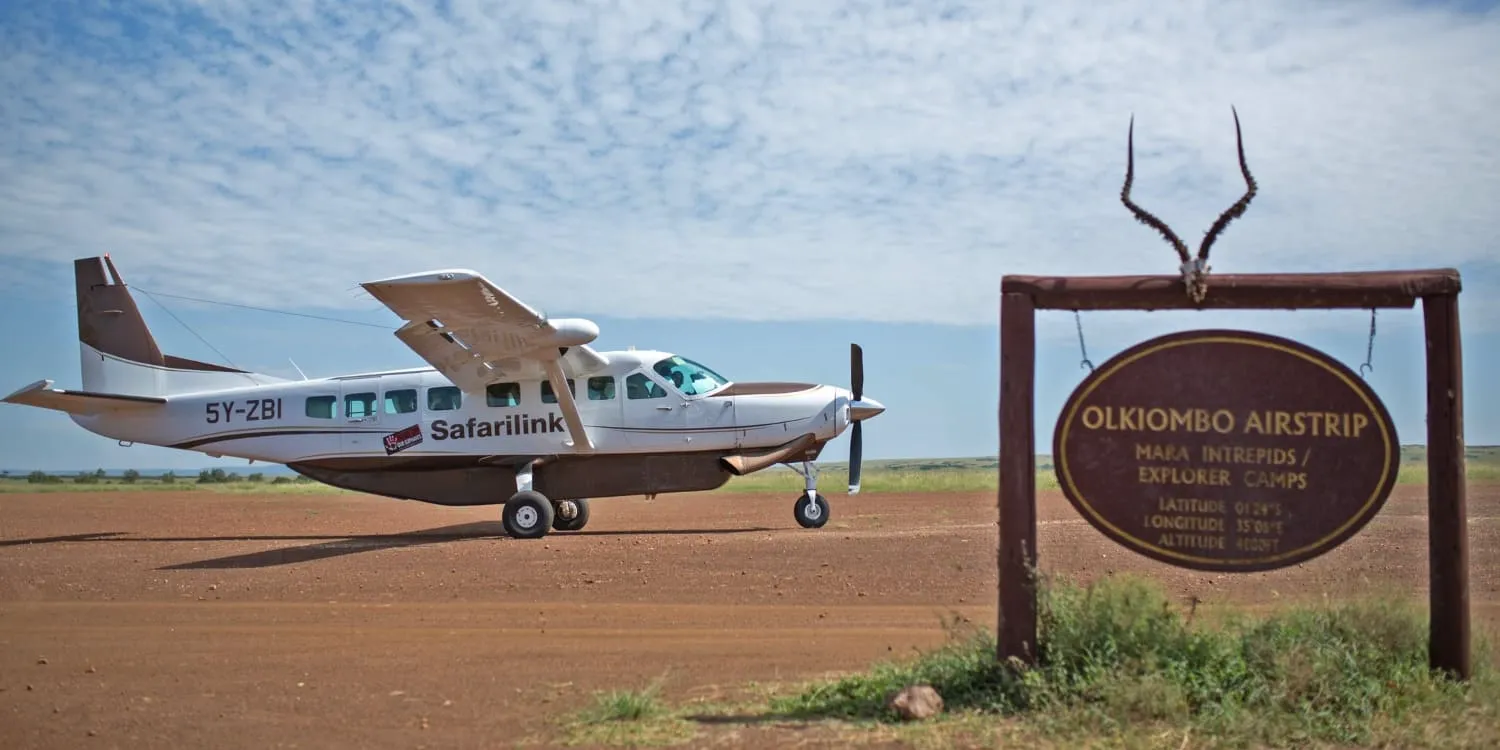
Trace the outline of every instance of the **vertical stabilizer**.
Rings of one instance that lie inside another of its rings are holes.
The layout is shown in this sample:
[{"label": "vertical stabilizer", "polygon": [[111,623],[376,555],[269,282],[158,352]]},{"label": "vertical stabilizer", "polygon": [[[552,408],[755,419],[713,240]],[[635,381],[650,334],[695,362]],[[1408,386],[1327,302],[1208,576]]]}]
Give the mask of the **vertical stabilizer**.
[{"label": "vertical stabilizer", "polygon": [[165,361],[156,341],[145,323],[140,311],[108,255],[74,260],[75,273],[79,339],[85,345],[98,352],[139,364],[165,367]]},{"label": "vertical stabilizer", "polygon": [[136,303],[108,254],[74,260],[83,390],[96,393],[157,397],[181,393],[211,391],[281,381],[282,379],[164,354],[146,324]]}]

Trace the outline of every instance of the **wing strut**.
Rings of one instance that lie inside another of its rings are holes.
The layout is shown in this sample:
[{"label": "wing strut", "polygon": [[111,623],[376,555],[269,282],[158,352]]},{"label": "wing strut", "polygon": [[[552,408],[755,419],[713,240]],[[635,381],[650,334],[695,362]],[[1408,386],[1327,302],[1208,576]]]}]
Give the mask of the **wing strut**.
[{"label": "wing strut", "polygon": [[560,357],[550,357],[543,361],[552,388],[557,397],[566,423],[572,436],[575,450],[581,453],[593,452],[594,447],[585,430],[572,390],[568,385],[565,374],[562,369]]}]

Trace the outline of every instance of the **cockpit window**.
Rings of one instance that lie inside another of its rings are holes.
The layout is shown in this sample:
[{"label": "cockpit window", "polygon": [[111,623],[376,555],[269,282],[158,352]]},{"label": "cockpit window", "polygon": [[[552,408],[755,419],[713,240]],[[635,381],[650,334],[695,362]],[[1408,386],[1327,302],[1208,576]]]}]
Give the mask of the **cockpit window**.
[{"label": "cockpit window", "polygon": [[675,355],[664,358],[653,365],[654,371],[673,385],[685,395],[699,395],[706,394],[726,385],[729,381],[707,367],[688,359]]}]

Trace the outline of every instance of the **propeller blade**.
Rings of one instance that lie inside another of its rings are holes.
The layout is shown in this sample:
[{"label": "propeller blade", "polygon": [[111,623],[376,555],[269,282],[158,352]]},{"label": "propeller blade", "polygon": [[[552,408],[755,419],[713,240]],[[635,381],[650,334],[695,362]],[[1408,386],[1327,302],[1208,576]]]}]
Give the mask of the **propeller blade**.
[{"label": "propeller blade", "polygon": [[864,382],[864,373],[862,349],[858,344],[851,343],[851,387],[853,399],[859,401],[862,397]]},{"label": "propeller blade", "polygon": [[849,473],[849,494],[858,494],[860,487],[860,481],[862,454],[862,422],[855,422],[852,426],[852,432],[850,438]]}]

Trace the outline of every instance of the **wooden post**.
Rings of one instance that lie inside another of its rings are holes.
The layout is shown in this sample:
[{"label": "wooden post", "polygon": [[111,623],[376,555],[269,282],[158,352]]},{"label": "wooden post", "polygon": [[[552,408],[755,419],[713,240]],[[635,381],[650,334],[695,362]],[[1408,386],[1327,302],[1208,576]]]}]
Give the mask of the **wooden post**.
[{"label": "wooden post", "polygon": [[1003,663],[1013,656],[1029,666],[1037,663],[1037,594],[1033,572],[1036,562],[1036,459],[1034,425],[1035,332],[1033,297],[1024,293],[1004,293],[1001,304],[998,500],[999,531],[998,570],[999,601],[998,658]]},{"label": "wooden post", "polygon": [[1428,497],[1430,597],[1429,661],[1433,670],[1443,670],[1464,681],[1471,677],[1471,655],[1468,583],[1468,564],[1465,463],[1466,459],[1463,419],[1462,356],[1457,295],[1447,294],[1422,297],[1426,335],[1428,429]]}]

